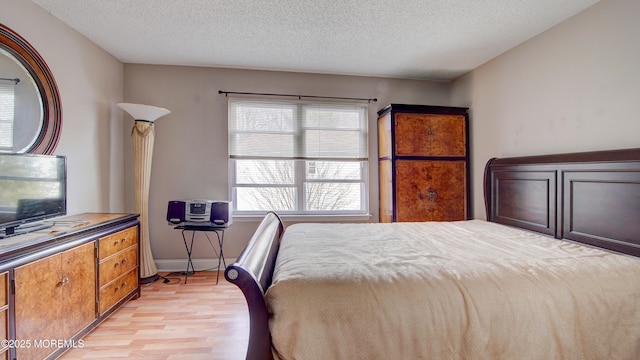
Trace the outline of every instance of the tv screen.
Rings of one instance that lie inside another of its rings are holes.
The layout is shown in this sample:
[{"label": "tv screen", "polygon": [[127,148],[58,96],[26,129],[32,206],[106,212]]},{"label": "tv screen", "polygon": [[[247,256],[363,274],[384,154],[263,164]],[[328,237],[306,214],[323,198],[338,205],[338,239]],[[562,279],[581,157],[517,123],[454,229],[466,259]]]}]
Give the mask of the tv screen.
[{"label": "tv screen", "polygon": [[39,221],[66,214],[66,157],[60,156],[21,154],[0,154],[0,238],[23,233],[47,227],[48,224]]}]

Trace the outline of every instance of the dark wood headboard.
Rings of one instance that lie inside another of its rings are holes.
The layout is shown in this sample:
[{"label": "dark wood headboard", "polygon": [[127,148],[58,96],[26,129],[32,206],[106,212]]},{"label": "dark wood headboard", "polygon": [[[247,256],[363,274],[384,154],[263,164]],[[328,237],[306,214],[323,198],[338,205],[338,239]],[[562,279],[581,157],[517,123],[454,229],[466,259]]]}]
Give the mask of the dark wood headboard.
[{"label": "dark wood headboard", "polygon": [[559,239],[567,239],[640,257],[640,149],[617,150],[524,157],[502,158],[491,159],[486,165],[484,183],[487,220],[543,233]]}]

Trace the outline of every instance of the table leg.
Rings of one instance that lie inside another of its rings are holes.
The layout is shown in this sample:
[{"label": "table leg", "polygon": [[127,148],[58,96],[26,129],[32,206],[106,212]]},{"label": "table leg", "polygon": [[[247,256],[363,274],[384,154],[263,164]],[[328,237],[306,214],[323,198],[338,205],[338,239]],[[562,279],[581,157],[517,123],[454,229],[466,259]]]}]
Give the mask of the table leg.
[{"label": "table leg", "polygon": [[187,243],[187,241],[185,235],[185,231],[187,230],[182,230],[182,235],[186,250],[188,255],[188,259],[187,266],[185,274],[185,284],[187,283],[187,279],[189,274],[189,269],[190,267],[194,274],[195,273],[195,269],[192,260],[192,251],[194,242],[195,232],[196,231],[192,231],[191,238],[191,240],[190,247]]},{"label": "table leg", "polygon": [[216,280],[216,284],[218,284],[221,265],[222,264],[224,265],[224,269],[226,269],[226,263],[224,259],[223,251],[224,235],[224,230],[220,230],[222,231],[215,231],[216,235],[217,235],[219,248],[218,258],[217,275]]}]

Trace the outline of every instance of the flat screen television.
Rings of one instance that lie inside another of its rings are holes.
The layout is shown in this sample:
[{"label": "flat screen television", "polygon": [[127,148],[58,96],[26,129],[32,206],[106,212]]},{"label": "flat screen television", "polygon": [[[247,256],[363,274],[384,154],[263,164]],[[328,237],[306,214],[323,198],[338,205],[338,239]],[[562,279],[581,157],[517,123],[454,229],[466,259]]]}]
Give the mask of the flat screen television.
[{"label": "flat screen television", "polygon": [[67,180],[66,157],[62,156],[23,154],[0,154],[0,238],[12,236],[46,228],[54,224],[49,221],[42,221],[57,216],[66,215],[67,208],[66,195]]}]

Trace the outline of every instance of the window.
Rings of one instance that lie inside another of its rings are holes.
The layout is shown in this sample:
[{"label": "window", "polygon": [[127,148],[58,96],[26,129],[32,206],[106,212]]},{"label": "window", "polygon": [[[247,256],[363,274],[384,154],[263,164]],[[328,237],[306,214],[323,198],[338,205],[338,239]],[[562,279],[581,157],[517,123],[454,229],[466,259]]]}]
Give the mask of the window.
[{"label": "window", "polygon": [[14,110],[15,104],[14,85],[12,84],[5,83],[5,81],[0,81],[0,150],[8,151],[13,149],[14,125]]},{"label": "window", "polygon": [[286,214],[364,214],[368,212],[368,161],[367,109],[365,105],[272,101],[229,99],[229,142],[231,195],[236,213],[250,214],[273,210]]}]

